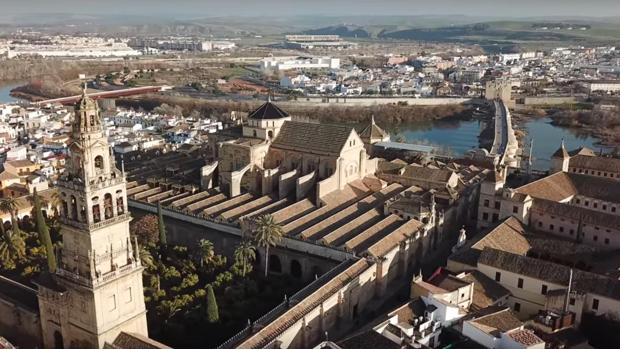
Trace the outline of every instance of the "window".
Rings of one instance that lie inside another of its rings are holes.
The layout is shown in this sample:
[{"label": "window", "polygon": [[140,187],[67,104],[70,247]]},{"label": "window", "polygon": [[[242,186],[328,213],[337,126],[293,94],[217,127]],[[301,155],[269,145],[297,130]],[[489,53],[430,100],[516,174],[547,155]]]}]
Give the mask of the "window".
[{"label": "window", "polygon": [[555,225],[551,224],[550,223],[549,228],[552,232],[554,230],[554,226]]},{"label": "window", "polygon": [[485,207],[489,207],[489,200],[484,200],[483,206]]},{"label": "window", "polygon": [[607,205],[605,204],[603,204],[602,207],[603,210],[607,210]]},{"label": "window", "polygon": [[576,203],[579,204],[580,204],[580,199],[576,199]]},{"label": "window", "polygon": [[483,219],[484,221],[488,221],[489,217],[489,214],[486,212],[484,212],[483,215]]},{"label": "window", "polygon": [[599,300],[595,298],[594,298],[592,302],[592,309],[594,310],[598,310],[599,306]]},{"label": "window", "polygon": [[559,232],[564,232],[564,228],[563,227],[559,227]]},{"label": "window", "polygon": [[109,311],[112,311],[116,309],[116,299],[115,295],[111,295],[108,299],[108,303]]},{"label": "window", "polygon": [[593,241],[598,241],[598,236],[596,235],[593,236]]},{"label": "window", "polygon": [[605,238],[604,243],[607,245],[609,245],[609,238]]},{"label": "window", "polygon": [[598,208],[598,203],[594,202],[593,205],[594,208]]},{"label": "window", "polygon": [[519,211],[519,207],[517,206],[513,206],[513,213],[518,213]]},{"label": "window", "polygon": [[132,288],[130,287],[129,286],[126,290],[126,303],[131,303],[132,301]]},{"label": "window", "polygon": [[612,207],[611,210],[612,212],[616,212],[616,207]]},{"label": "window", "polygon": [[501,202],[499,201],[495,201],[494,204],[495,209],[500,209],[501,207]]},{"label": "window", "polygon": [[94,160],[95,166],[98,169],[103,169],[103,157],[99,155],[100,156],[96,156]]},{"label": "window", "polygon": [[589,206],[589,201],[586,200],[585,202],[585,206]]},{"label": "window", "polygon": [[541,293],[542,295],[546,295],[547,293],[548,288],[546,284],[545,286],[544,283],[541,288]]},{"label": "window", "polygon": [[494,222],[498,222],[499,218],[499,217],[498,213],[493,213],[492,217],[492,221]]},{"label": "window", "polygon": [[572,235],[574,234],[574,230],[572,229],[570,229],[569,234]]},{"label": "window", "polygon": [[496,272],[495,275],[495,281],[500,282],[501,280],[501,272]]},{"label": "window", "polygon": [[520,312],[520,303],[516,302],[514,304],[514,311],[516,312]]},{"label": "window", "polygon": [[517,287],[519,288],[523,288],[523,286],[524,280],[522,278],[518,278],[518,280]]},{"label": "window", "polygon": [[544,226],[543,225],[543,224],[540,220],[538,223],[539,228],[540,227]]},{"label": "window", "polygon": [[574,306],[575,304],[575,299],[576,298],[572,297],[569,299],[569,304]]}]

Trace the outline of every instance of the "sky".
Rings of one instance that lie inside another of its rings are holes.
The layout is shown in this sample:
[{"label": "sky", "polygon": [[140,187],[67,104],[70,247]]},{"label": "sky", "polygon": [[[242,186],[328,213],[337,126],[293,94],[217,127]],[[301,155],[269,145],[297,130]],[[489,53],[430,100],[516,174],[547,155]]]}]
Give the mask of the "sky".
[{"label": "sky", "polygon": [[156,15],[177,18],[223,16],[241,16],[332,15],[336,16],[353,15],[456,15],[501,17],[580,16],[620,16],[620,0],[614,0],[423,0],[246,0],[0,0],[0,11],[7,15],[44,13],[95,14]]}]

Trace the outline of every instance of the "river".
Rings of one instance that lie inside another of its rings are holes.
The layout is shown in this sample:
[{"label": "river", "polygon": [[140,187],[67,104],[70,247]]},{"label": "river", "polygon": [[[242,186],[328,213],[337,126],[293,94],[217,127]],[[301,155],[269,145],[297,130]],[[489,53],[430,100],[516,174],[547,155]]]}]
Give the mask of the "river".
[{"label": "river", "polygon": [[10,82],[0,81],[0,104],[5,103],[10,103],[20,101],[10,95],[10,91],[16,87],[20,86],[24,84],[23,82],[19,82],[11,81]]},{"label": "river", "polygon": [[[438,145],[450,149],[453,156],[462,156],[470,150],[478,148],[478,137],[485,125],[483,121],[473,120],[466,121],[458,120],[440,120],[431,122],[403,125],[387,130],[393,135],[392,140],[401,135],[410,143]],[[597,144],[597,138],[581,134],[571,129],[552,125],[550,118],[541,118],[528,121],[516,128],[524,130],[528,136],[522,141],[528,145],[532,137],[534,138],[533,157],[533,168],[539,170],[549,170],[551,156],[558,148],[564,138],[567,149],[572,150],[584,145],[596,151],[602,149]]]}]

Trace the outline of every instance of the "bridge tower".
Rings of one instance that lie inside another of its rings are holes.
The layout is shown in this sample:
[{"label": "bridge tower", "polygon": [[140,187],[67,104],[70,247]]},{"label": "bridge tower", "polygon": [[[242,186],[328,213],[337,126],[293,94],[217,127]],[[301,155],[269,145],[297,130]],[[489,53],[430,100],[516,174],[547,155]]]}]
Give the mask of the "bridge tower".
[{"label": "bridge tower", "polygon": [[84,93],[76,106],[75,117],[72,127],[72,142],[65,172],[58,182],[58,188],[61,201],[61,217],[63,240],[58,269],[39,284],[39,303],[44,346],[53,349],[84,348],[102,348],[106,342],[112,343],[121,331],[148,336],[142,280],[142,267],[140,262],[137,243],[130,240],[129,226],[130,216],[128,212],[126,196],[126,181],[123,173],[116,168],[110,147],[104,134],[99,109],[96,103]]}]

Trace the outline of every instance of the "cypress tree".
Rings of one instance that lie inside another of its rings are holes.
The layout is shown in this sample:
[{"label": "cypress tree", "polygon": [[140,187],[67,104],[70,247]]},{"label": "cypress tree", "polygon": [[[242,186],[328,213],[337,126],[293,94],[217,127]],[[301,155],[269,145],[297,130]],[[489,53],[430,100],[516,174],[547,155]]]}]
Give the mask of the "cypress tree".
[{"label": "cypress tree", "polygon": [[48,270],[51,272],[55,272],[57,263],[48,227],[43,216],[41,208],[41,203],[35,187],[33,194],[34,207],[36,218],[36,225],[39,238],[41,245],[45,247],[47,258]]},{"label": "cypress tree", "polygon": [[206,312],[207,310],[207,321],[210,323],[215,323],[219,321],[219,312],[217,303],[212,286],[209,283],[206,287],[207,305]]},{"label": "cypress tree", "polygon": [[158,202],[157,209],[158,216],[158,220],[159,238],[160,244],[164,246],[167,245],[167,241],[166,230],[162,212],[161,204],[162,203]]}]

